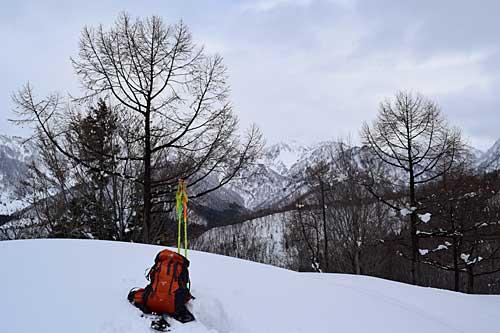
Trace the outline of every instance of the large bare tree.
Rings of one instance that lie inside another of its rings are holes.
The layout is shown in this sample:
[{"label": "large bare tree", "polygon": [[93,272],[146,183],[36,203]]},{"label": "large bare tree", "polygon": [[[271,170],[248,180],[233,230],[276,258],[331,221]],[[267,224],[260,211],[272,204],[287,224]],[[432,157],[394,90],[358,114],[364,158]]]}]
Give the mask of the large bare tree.
[{"label": "large bare tree", "polygon": [[445,121],[438,106],[433,102],[421,96],[406,92],[400,92],[391,100],[387,100],[380,104],[380,109],[377,118],[372,125],[364,124],[362,134],[364,141],[383,162],[399,170],[404,184],[408,190],[408,210],[410,212],[411,256],[412,266],[411,271],[412,283],[417,283],[419,257],[417,227],[418,222],[416,189],[418,185],[429,182],[441,176],[453,165],[456,153],[460,145],[460,134],[458,130],[449,127]]},{"label": "large bare tree", "polygon": [[[140,184],[143,201],[143,242],[151,242],[152,215],[170,199],[179,178],[188,179],[191,188],[197,191],[192,197],[201,196],[226,184],[254,159],[261,147],[261,137],[259,131],[253,126],[243,139],[238,134],[238,123],[230,102],[226,71],[222,58],[217,55],[208,55],[194,43],[187,27],[182,22],[167,26],[160,17],[154,16],[144,19],[133,19],[124,13],[119,16],[112,28],[105,30],[102,25],[95,28],[84,27],[80,41],[78,56],[71,60],[85,90],[85,96],[74,100],[83,103],[92,102],[96,97],[105,98],[118,109],[117,121],[125,122],[134,128],[134,137],[127,137],[127,145],[135,145],[136,149],[123,156],[116,156],[117,160],[133,161],[141,164],[140,174],[121,174],[120,176],[133,179]],[[32,90],[28,85],[15,96],[20,113],[36,123],[59,150],[79,164],[95,169],[66,150],[57,140],[60,132],[67,132],[67,128],[60,124],[68,112],[55,95],[43,101],[34,101]]]}]

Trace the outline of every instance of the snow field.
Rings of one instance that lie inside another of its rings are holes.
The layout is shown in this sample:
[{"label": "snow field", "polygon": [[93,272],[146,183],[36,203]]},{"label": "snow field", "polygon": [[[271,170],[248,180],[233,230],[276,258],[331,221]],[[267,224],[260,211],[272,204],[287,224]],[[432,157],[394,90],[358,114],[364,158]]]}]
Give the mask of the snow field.
[{"label": "snow field", "polygon": [[[170,320],[174,332],[211,333],[259,333],[268,332],[278,333],[327,332],[380,333],[395,332],[418,333],[497,333],[500,326],[500,296],[474,296],[428,288],[416,287],[369,277],[333,274],[298,273],[242,260],[194,251],[190,251],[192,292],[197,298],[191,303],[191,310],[197,318],[196,322],[183,324]],[[152,265],[155,256],[163,247],[126,243],[85,240],[28,240],[0,242],[0,259],[3,267],[0,282],[4,288],[0,311],[3,332],[48,332],[52,333],[81,332],[150,332],[150,320],[140,316],[140,311],[128,303],[126,296],[131,287],[145,287],[144,271]]]}]

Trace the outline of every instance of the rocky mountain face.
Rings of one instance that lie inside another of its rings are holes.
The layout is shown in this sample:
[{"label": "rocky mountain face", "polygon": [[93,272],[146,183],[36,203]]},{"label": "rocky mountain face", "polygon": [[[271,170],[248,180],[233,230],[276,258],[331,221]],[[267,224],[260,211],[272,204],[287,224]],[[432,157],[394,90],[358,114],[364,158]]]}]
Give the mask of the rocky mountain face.
[{"label": "rocky mountain face", "polygon": [[235,181],[231,186],[233,190],[243,197],[246,208],[250,210],[256,210],[268,208],[276,205],[281,201],[285,201],[290,197],[296,194],[300,189],[296,185],[298,179],[302,177],[307,167],[316,163],[320,160],[328,160],[332,158],[331,154],[334,142],[322,142],[313,146],[307,146],[301,145],[294,141],[287,143],[279,143],[271,145],[265,148],[262,156],[248,172],[242,176],[242,180]]},{"label": "rocky mountain face", "polygon": [[481,154],[478,160],[478,164],[477,164],[479,169],[487,171],[491,171],[500,169],[500,139],[495,142],[493,146],[486,151],[485,153]]},{"label": "rocky mountain face", "polygon": [[[296,185],[298,180],[304,173],[307,167],[314,164],[320,160],[330,160],[335,142],[327,141],[310,146],[302,145],[294,141],[272,144],[266,147],[261,158],[239,179],[235,180],[228,186],[212,193],[204,198],[198,200],[196,209],[200,214],[199,223],[211,227],[227,224],[223,221],[218,222],[223,214],[232,216],[245,212],[254,211],[276,206],[281,202],[286,202],[300,190]],[[0,135],[0,215],[9,215],[24,207],[22,199],[16,193],[17,185],[27,169],[27,165],[37,157],[37,151],[35,146],[19,137]],[[500,139],[493,146],[484,153],[476,149],[471,148],[471,153],[479,170],[489,171],[500,168]],[[361,148],[355,148],[359,154],[363,153]]]},{"label": "rocky mountain face", "polygon": [[19,182],[26,173],[28,164],[32,161],[37,158],[37,151],[35,146],[29,142],[25,142],[24,138],[0,135],[0,215],[11,215],[16,211],[25,207],[25,204],[20,196],[16,193]]}]

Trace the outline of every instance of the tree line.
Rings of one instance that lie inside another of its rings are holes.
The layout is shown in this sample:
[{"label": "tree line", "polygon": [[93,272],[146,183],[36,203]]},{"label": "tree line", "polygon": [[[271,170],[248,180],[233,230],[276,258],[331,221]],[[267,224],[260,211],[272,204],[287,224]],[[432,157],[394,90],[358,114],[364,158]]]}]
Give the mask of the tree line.
[{"label": "tree line", "polygon": [[309,196],[297,200],[295,212],[290,219],[286,242],[299,250],[301,260],[296,269],[326,272],[341,272],[372,275],[417,284],[470,292],[497,292],[500,279],[500,174],[498,170],[477,170],[473,156],[461,138],[460,131],[448,125],[437,105],[423,96],[407,92],[401,92],[381,103],[376,120],[372,124],[364,123],[361,133],[364,146],[359,148],[340,141],[331,149],[330,156],[308,168],[301,180],[309,190]]}]

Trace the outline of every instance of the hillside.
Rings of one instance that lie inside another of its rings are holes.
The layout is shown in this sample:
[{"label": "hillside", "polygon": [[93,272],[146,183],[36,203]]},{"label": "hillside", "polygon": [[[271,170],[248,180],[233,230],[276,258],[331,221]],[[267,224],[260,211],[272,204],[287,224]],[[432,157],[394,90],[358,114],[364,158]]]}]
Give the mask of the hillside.
[{"label": "hillside", "polygon": [[[373,333],[399,332],[416,333],[444,333],[497,332],[500,325],[500,296],[473,296],[433,289],[416,287],[369,277],[332,274],[298,273],[260,264],[194,251],[190,251],[193,294],[198,298],[190,305],[198,321],[186,324],[173,323],[173,332],[210,333],[316,332]],[[151,265],[154,257],[161,247],[115,242],[71,240],[0,241],[0,259],[3,265],[0,283],[4,288],[0,312],[2,316],[2,331],[12,333],[30,332],[73,333],[149,332],[149,321],[140,317],[139,311],[127,302],[126,295],[131,287],[145,285],[144,269]]]},{"label": "hillside", "polygon": [[0,135],[0,215],[9,215],[20,209],[24,208],[26,204],[16,192],[17,186],[19,181],[25,174],[27,170],[27,166],[32,160],[37,158],[35,146],[29,142],[25,142],[24,138]]},{"label": "hillside", "polygon": [[493,146],[488,149],[484,154],[482,154],[479,160],[479,168],[484,170],[491,171],[495,170],[500,168],[500,139],[495,142]]},{"label": "hillside", "polygon": [[[196,223],[213,227],[226,223],[220,221],[219,213],[232,216],[241,212],[263,209],[286,202],[301,190],[296,187],[296,177],[303,174],[308,166],[322,159],[330,160],[335,141],[320,142],[310,146],[305,146],[293,141],[287,142],[282,142],[266,146],[260,159],[245,173],[241,179],[236,179],[226,187],[212,193],[198,202],[202,208]],[[37,148],[32,144],[19,137],[0,135],[0,215],[9,215],[26,205],[23,201],[15,192],[17,184],[26,172],[27,164],[38,157]],[[486,170],[490,171],[499,167],[500,139],[491,148],[484,153],[472,147],[468,147],[475,164],[479,170]],[[209,179],[197,189],[201,192],[215,180]],[[363,150],[356,146],[356,154],[361,154]],[[211,212],[206,212],[206,208],[210,208]]]}]

